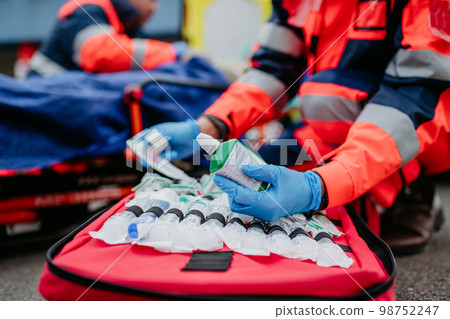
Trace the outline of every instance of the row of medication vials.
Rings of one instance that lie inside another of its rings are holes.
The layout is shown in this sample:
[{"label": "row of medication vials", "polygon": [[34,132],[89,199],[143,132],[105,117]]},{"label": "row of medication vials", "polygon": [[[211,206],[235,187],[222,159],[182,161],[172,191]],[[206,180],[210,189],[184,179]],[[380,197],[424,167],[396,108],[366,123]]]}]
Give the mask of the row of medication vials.
[{"label": "row of medication vials", "polygon": [[[89,233],[94,238],[100,239],[109,244],[115,244],[132,243],[152,247],[160,251],[169,253],[185,253],[197,250],[212,251],[222,249],[224,244],[231,250],[247,255],[267,256],[271,253],[294,259],[316,261],[319,266],[339,266],[348,268],[353,262],[333,240],[332,235],[340,235],[339,231],[325,222],[327,218],[308,220],[301,214],[281,218],[271,223],[263,222],[250,216],[230,212],[226,194],[217,192],[213,195],[204,196],[182,195],[170,188],[163,188],[158,190],[142,189],[135,194],[140,193],[139,200],[133,200],[125,211],[113,215],[107,220],[99,231]],[[318,223],[323,226],[317,228]]]}]

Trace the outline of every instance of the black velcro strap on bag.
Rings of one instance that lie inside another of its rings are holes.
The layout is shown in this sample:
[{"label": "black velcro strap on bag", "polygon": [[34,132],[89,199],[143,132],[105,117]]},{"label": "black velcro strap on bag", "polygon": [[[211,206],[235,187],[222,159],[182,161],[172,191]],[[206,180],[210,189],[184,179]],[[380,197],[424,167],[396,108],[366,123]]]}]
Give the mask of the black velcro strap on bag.
[{"label": "black velcro strap on bag", "polygon": [[223,225],[225,225],[226,219],[225,221],[225,217],[222,214],[218,213],[213,213],[208,216],[207,220],[213,219],[217,220]]},{"label": "black velcro strap on bag", "polygon": [[181,210],[176,208],[171,208],[173,209],[169,209],[166,213],[167,214],[172,213],[170,214],[174,214],[178,217],[180,221],[184,218],[184,216]]},{"label": "black velcro strap on bag", "polygon": [[319,240],[324,238],[328,238],[332,241],[334,242],[332,238],[328,233],[324,232],[321,232],[317,234],[314,238],[314,240],[319,241]]},{"label": "black velcro strap on bag", "polygon": [[231,251],[223,251],[221,252],[194,252],[191,257],[189,261],[186,265],[182,270],[189,271],[226,271],[229,267],[234,253]]},{"label": "black velcro strap on bag", "polygon": [[148,213],[152,213],[156,215],[158,217],[159,217],[164,213],[163,209],[159,208],[161,207],[153,206],[155,207],[152,207],[145,212]]},{"label": "black velcro strap on bag", "polygon": [[244,223],[240,218],[234,217],[236,218],[232,218],[228,223],[228,224],[237,223],[244,227],[245,227]]},{"label": "black velcro strap on bag", "polygon": [[353,253],[352,249],[348,246],[340,244],[338,244],[343,251],[346,252]]},{"label": "black velcro strap on bag", "polygon": [[[334,242],[331,235],[325,232],[320,232],[322,233],[317,234],[314,240],[318,241],[323,238],[328,238],[332,241]],[[337,245],[345,252],[353,253],[350,247],[345,245],[339,244]]]},{"label": "black velcro strap on bag", "polygon": [[257,228],[263,231],[264,233],[264,226],[261,222],[257,221],[253,221],[249,224],[248,229],[255,228]]},{"label": "black velcro strap on bag", "polygon": [[143,209],[141,207],[134,205],[130,207],[125,210],[131,212],[138,217],[144,213]]},{"label": "black velcro strap on bag", "polygon": [[293,230],[289,236],[292,240],[293,239],[299,235],[304,235],[309,237],[308,233],[303,229],[299,227],[298,229],[297,227],[294,231]]},{"label": "black velcro strap on bag", "polygon": [[200,222],[202,225],[205,221],[205,218],[203,213],[201,211],[197,210],[191,210],[191,212],[190,210],[186,216],[187,217],[189,215],[194,215],[199,217],[201,221]]},{"label": "black velcro strap on bag", "polygon": [[286,234],[287,234],[286,232],[281,226],[277,225],[272,225],[268,230],[267,234],[270,234],[276,231],[280,231]]}]

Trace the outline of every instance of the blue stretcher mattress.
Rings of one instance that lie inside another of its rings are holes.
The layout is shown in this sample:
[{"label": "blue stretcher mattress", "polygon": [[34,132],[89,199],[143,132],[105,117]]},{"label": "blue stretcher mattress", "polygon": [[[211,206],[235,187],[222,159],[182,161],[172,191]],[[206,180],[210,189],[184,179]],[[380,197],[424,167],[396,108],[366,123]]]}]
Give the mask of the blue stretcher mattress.
[{"label": "blue stretcher mattress", "polygon": [[[73,71],[47,78],[34,77],[21,81],[0,74],[0,169],[12,169],[45,168],[55,163],[70,160],[79,160],[123,152],[126,139],[131,136],[129,109],[122,101],[125,86],[134,83],[141,83],[150,77],[143,71],[134,71],[106,74],[91,74],[83,72]],[[228,84],[226,78],[208,62],[200,58],[194,58],[187,62],[180,62],[168,64],[149,72],[161,86],[153,82],[144,87],[145,96],[142,105],[144,127],[167,121],[181,121],[189,118],[188,112],[194,119],[220,96],[221,91],[195,86],[175,84],[178,80],[187,83],[193,82],[223,86]],[[186,111],[178,106],[173,99],[177,101]]]}]

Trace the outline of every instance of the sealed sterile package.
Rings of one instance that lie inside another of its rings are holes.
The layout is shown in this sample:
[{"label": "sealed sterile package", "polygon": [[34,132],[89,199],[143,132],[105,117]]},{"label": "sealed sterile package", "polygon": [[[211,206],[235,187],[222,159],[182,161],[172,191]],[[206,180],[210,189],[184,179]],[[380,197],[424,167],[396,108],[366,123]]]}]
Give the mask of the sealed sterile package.
[{"label": "sealed sterile package", "polygon": [[174,183],[173,181],[167,178],[163,177],[158,174],[154,173],[146,173],[142,178],[140,183],[131,190],[135,192],[141,189],[150,188],[153,190],[159,190],[168,187]]},{"label": "sealed sterile package", "polygon": [[200,179],[199,181],[202,186],[202,194],[206,195],[210,195],[214,196],[218,195],[223,194],[223,192],[214,182],[213,177],[214,179],[214,174],[204,174]]},{"label": "sealed sterile package", "polygon": [[308,222],[308,224],[312,227],[320,228],[321,229],[329,233],[330,235],[335,236],[341,236],[343,233],[339,231],[333,223],[325,215],[321,213],[316,213],[318,214],[314,214]]},{"label": "sealed sterile package", "polygon": [[154,129],[149,131],[145,130],[130,139],[126,143],[128,148],[130,148],[133,153],[149,167],[166,176],[174,180],[183,181],[187,183],[195,183],[195,179],[189,176],[182,170],[178,168],[159,154],[170,146],[166,138],[157,130]]},{"label": "sealed sterile package", "polygon": [[134,198],[125,204],[128,207],[135,205],[140,206],[149,200],[153,193],[157,192],[161,190],[169,188],[175,181],[163,177],[155,173],[146,173],[142,178],[140,183],[131,190],[135,192]]},{"label": "sealed sterile package", "polygon": [[168,187],[172,189],[181,195],[183,194],[190,195],[194,195],[192,196],[198,195],[201,189],[201,185],[194,180],[191,184],[191,181],[187,182],[186,181],[182,182],[174,183]]}]

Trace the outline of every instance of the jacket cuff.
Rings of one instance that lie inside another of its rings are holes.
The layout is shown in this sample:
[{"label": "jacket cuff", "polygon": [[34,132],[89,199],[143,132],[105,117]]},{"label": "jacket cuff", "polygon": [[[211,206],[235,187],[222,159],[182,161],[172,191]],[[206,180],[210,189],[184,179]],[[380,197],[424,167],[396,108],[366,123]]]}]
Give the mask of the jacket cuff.
[{"label": "jacket cuff", "polygon": [[259,87],[239,82],[235,82],[230,86],[226,92],[207,109],[204,113],[214,116],[224,122],[228,128],[229,132],[227,138],[240,138],[244,133],[255,125],[261,125],[275,118],[277,115],[275,108],[271,107],[273,103],[272,99],[264,90]]},{"label": "jacket cuff", "polygon": [[228,139],[229,133],[230,130],[225,122],[214,116],[209,114],[203,114],[199,115],[207,118],[212,122],[219,132],[219,139],[224,141]]},{"label": "jacket cuff", "polygon": [[321,198],[321,201],[318,209],[316,210],[320,211],[325,209],[328,207],[329,203],[328,193],[326,185],[321,176],[316,172],[315,172],[319,177],[322,182],[323,182],[324,188],[324,192]]},{"label": "jacket cuff", "polygon": [[312,170],[320,175],[325,185],[326,191],[327,196],[328,194],[328,208],[330,208],[346,204],[350,202],[354,199],[354,195],[355,191],[353,179],[349,173],[341,163],[337,161],[331,161],[324,165],[313,168]]}]

